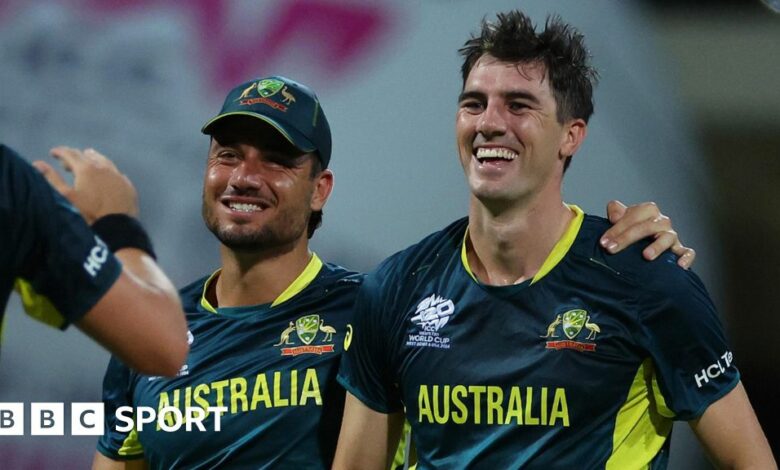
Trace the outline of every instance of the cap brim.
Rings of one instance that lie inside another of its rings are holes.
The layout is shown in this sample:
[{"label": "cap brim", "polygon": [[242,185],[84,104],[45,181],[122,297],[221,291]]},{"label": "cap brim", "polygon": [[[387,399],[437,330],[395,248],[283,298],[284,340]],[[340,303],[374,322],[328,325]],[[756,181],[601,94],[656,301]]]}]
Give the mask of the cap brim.
[{"label": "cap brim", "polygon": [[318,150],[312,143],[293,127],[280,122],[262,114],[242,111],[223,113],[209,120],[202,128],[201,132],[210,136],[216,123],[228,117],[235,116],[247,116],[256,118],[268,124],[277,130],[284,138],[301,151],[308,153]]}]

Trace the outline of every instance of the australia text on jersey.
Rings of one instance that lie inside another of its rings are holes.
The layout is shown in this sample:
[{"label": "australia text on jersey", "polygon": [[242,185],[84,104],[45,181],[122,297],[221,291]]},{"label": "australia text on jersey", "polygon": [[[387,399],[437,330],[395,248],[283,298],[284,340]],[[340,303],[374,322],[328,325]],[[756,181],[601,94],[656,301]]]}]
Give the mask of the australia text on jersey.
[{"label": "australia text on jersey", "polygon": [[[219,408],[230,414],[254,411],[259,408],[267,409],[294,406],[322,406],[323,401],[320,384],[315,367],[301,371],[294,369],[259,373],[249,378],[239,376],[207,383],[203,383],[160,393],[157,410],[161,420],[165,420],[168,425],[175,425],[177,415],[164,412],[170,408],[186,413],[189,408],[193,407],[206,410],[210,407]],[[157,429],[163,428],[158,420]]]}]

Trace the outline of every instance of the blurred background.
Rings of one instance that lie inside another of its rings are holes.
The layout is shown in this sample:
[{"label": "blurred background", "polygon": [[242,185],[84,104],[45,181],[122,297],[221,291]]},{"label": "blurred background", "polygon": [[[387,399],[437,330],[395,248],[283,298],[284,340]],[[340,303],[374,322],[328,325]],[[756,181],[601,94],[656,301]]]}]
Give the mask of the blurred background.
[{"label": "blurred background", "polygon": [[[593,1],[341,0],[103,0],[2,1],[0,8],[0,140],[31,159],[45,158],[53,145],[94,147],[111,157],[139,188],[142,219],[155,241],[161,264],[179,286],[213,271],[218,265],[217,246],[200,218],[201,187],[208,139],[198,130],[218,110],[227,91],[235,84],[267,74],[285,74],[316,89],[333,129],[336,187],[313,245],[323,259],[366,270],[383,258],[466,213],[467,194],[454,148],[454,114],[460,86],[458,49],[483,17],[518,6],[539,22],[556,12],[583,32],[601,75],[589,135],[565,179],[565,199],[601,216],[608,200],[616,198],[628,203],[655,200],[698,256],[696,266],[721,311],[745,385],[776,454],[780,451],[776,380],[780,374],[780,320],[772,292],[780,276],[780,188],[779,184],[780,111],[780,19],[777,0],[708,1],[678,0]],[[98,402],[107,354],[73,328],[64,333],[44,327],[25,316],[16,300],[8,306],[0,363],[0,402]],[[0,437],[0,469],[81,469],[90,465],[95,437]],[[675,426],[670,469],[710,468],[686,423]]]}]

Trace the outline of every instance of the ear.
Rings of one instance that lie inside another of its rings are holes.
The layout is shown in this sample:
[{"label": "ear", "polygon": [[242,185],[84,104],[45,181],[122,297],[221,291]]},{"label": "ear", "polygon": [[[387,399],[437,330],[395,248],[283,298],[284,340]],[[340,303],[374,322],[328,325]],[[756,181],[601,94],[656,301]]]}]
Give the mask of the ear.
[{"label": "ear", "polygon": [[332,171],[328,169],[325,169],[315,176],[315,186],[310,205],[312,211],[318,211],[322,210],[332,191],[334,182],[334,176]]},{"label": "ear", "polygon": [[564,124],[564,128],[558,155],[563,159],[574,155],[581,145],[585,138],[587,133],[587,123],[582,119],[574,119]]}]

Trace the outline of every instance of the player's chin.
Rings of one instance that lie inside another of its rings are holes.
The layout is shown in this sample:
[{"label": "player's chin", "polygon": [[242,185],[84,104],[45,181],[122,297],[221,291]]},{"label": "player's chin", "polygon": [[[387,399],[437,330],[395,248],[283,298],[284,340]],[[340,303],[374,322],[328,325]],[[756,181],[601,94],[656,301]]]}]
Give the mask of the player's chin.
[{"label": "player's chin", "polygon": [[223,227],[218,230],[216,235],[222,244],[234,250],[241,251],[252,251],[265,248],[269,244],[268,237],[264,231],[259,229],[250,229],[247,227],[241,227],[232,226],[228,227]]},{"label": "player's chin", "polygon": [[495,184],[495,182],[482,182],[471,185],[471,191],[472,195],[485,204],[491,206],[508,204],[519,198],[516,192],[499,184]]}]

